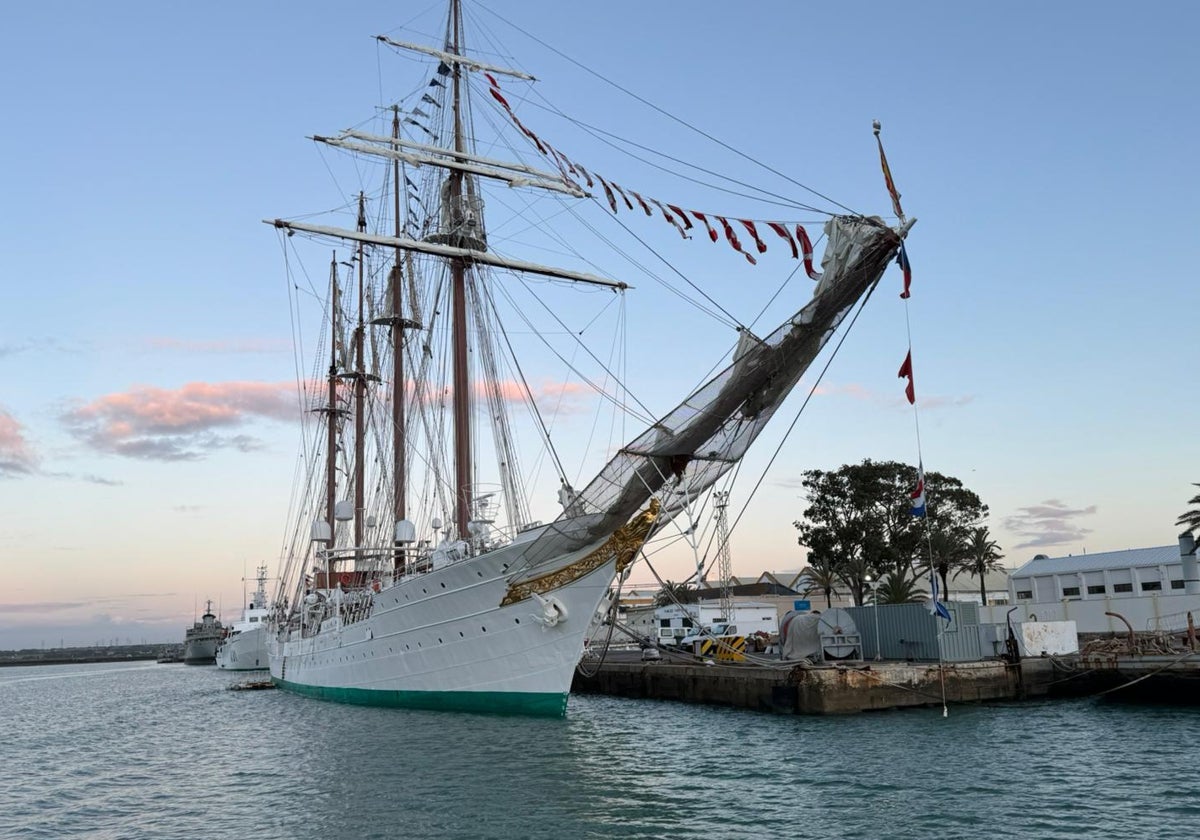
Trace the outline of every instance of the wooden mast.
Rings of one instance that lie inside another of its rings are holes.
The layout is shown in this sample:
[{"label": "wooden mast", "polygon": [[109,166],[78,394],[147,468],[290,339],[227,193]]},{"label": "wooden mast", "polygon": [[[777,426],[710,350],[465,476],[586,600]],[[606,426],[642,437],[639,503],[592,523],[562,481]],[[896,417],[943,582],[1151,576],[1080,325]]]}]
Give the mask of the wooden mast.
[{"label": "wooden mast", "polygon": [[[452,290],[453,366],[453,398],[455,425],[455,518],[458,539],[470,539],[468,524],[471,516],[472,498],[472,480],[469,375],[467,342],[466,261],[459,256],[451,259]],[[466,152],[462,120],[461,83],[461,65],[453,62],[452,71],[454,148],[456,152]],[[463,172],[456,170],[450,173],[448,196],[451,225],[463,224]],[[460,54],[460,32],[461,24],[459,0],[453,0],[451,7],[451,38],[450,53]]]},{"label": "wooden mast", "polygon": [[327,424],[326,449],[326,512],[325,519],[328,529],[326,544],[327,561],[325,587],[330,586],[334,572],[332,555],[336,523],[335,513],[336,493],[336,478],[337,420],[338,342],[340,331],[338,319],[339,305],[338,298],[337,255],[334,250],[330,268],[330,362],[327,385],[327,405],[325,409]]},{"label": "wooden mast", "polygon": [[[396,247],[395,264],[392,272],[391,306],[393,322],[391,337],[393,364],[392,378],[393,384],[392,414],[393,444],[393,540],[395,536],[395,524],[406,518],[406,491],[405,408],[406,388],[403,353],[405,334],[405,323],[402,310],[402,250]],[[400,198],[401,190],[400,161],[393,161],[394,187],[394,224],[396,237],[400,238],[402,231]],[[393,139],[400,140],[399,106],[393,106]],[[394,567],[399,568],[403,564],[400,543],[395,543]]]},{"label": "wooden mast", "polygon": [[[354,405],[355,423],[354,494],[354,536],[355,558],[359,557],[359,550],[363,544],[363,523],[365,503],[364,481],[365,435],[365,402],[364,335],[365,331],[364,318],[364,280],[365,244],[359,241],[357,254],[358,270],[358,315],[355,337]],[[358,231],[366,232],[365,195],[360,191],[358,206]]]}]

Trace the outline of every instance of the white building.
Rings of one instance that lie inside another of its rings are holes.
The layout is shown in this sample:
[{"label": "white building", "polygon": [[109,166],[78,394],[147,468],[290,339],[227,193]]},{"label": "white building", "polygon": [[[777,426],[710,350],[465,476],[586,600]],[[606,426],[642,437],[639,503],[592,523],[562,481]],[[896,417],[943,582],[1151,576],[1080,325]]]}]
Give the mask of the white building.
[{"label": "white building", "polygon": [[[1004,623],[1011,608],[1011,621],[1075,621],[1080,633],[1124,633],[1129,631],[1185,630],[1188,612],[1194,612],[1196,624],[1200,624],[1200,575],[1197,571],[1195,548],[1190,536],[1184,535],[1178,545],[1056,557],[1040,555],[1011,573],[1009,584],[1010,605],[990,607],[991,623]],[[1128,628],[1123,620],[1106,613],[1116,613],[1130,623]],[[989,621],[981,612],[981,623]]]},{"label": "white building", "polygon": [[733,603],[733,614],[731,622],[723,613],[718,601],[705,601],[694,604],[658,606],[649,605],[631,608],[625,614],[622,620],[626,628],[639,638],[656,640],[661,644],[672,644],[693,630],[723,621],[735,625],[738,635],[749,635],[759,631],[771,634],[778,633],[778,612],[775,605],[761,602],[735,599]]}]

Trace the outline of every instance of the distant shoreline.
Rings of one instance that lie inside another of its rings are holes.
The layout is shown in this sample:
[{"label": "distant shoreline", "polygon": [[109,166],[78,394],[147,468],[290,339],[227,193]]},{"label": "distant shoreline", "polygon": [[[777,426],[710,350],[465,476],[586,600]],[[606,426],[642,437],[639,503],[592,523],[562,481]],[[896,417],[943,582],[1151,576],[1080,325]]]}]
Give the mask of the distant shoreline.
[{"label": "distant shoreline", "polygon": [[125,655],[112,657],[98,656],[69,657],[65,658],[34,658],[12,659],[0,659],[0,667],[15,666],[55,665],[70,664],[87,664],[111,662],[154,661],[158,658],[158,654],[143,654],[139,655]]}]

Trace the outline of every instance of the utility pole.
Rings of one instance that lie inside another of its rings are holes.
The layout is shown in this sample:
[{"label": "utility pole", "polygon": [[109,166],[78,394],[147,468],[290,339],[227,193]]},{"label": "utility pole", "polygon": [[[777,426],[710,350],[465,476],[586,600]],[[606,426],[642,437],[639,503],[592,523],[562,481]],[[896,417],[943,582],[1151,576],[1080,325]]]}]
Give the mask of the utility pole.
[{"label": "utility pole", "polygon": [[727,624],[733,621],[733,606],[730,588],[732,575],[727,516],[728,491],[714,491],[714,497],[718,543],[718,571],[721,589],[720,594],[720,604],[723,620]]}]

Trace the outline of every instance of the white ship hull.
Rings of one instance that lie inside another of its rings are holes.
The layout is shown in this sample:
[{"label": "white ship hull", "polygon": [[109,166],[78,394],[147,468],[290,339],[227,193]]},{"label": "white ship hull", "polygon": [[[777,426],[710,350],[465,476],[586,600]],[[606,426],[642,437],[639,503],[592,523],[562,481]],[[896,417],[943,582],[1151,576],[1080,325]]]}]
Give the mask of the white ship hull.
[{"label": "white ship hull", "polygon": [[[324,699],[372,705],[557,715],[564,714],[572,679],[593,614],[612,583],[616,560],[610,556],[597,565],[588,562],[577,577],[543,593],[558,603],[550,622],[546,621],[542,604],[532,596],[501,607],[510,589],[510,568],[516,568],[527,543],[519,543],[421,575],[412,576],[374,595],[369,618],[345,623],[336,616],[325,620],[319,631],[305,637],[294,631],[290,640],[270,639],[271,679],[281,688]],[[565,569],[596,550],[597,543],[565,557],[551,568]]]},{"label": "white ship hull", "polygon": [[216,663],[218,668],[226,670],[266,670],[269,664],[268,641],[269,636],[264,625],[242,631],[225,639],[216,651]]}]

